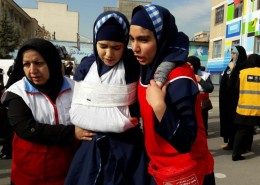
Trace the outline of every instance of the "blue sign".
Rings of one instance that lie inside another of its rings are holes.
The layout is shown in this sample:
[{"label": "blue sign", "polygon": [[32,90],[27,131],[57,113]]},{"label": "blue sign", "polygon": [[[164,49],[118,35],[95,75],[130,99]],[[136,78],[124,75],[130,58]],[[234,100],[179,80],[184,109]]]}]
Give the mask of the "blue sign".
[{"label": "blue sign", "polygon": [[231,24],[226,25],[226,38],[235,37],[235,36],[239,36],[241,32],[241,20],[239,20],[239,21],[231,23]]}]

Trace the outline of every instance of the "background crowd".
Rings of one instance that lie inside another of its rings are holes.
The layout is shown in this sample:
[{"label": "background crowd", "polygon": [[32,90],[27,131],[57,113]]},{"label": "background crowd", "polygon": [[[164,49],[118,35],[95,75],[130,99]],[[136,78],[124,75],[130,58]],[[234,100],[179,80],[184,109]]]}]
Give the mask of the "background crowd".
[{"label": "background crowd", "polygon": [[[208,126],[208,112],[212,107],[209,94],[214,90],[210,74],[201,65],[199,57],[188,56],[189,38],[177,28],[174,17],[166,8],[152,4],[134,7],[131,23],[122,13],[114,11],[100,13],[93,26],[94,52],[91,56],[84,57],[74,74],[73,63],[69,62],[62,63],[58,50],[51,42],[41,39],[29,39],[19,49],[15,62],[8,71],[9,79],[6,85],[1,84],[1,130],[0,135],[4,140],[0,158],[5,159],[12,159],[11,184],[15,185],[32,184],[44,185],[49,184],[57,185],[94,184],[98,185],[147,184],[147,185],[172,183],[200,185],[215,185],[214,170],[214,161],[207,144]],[[233,150],[232,160],[237,161],[246,159],[242,154],[251,151],[255,126],[260,126],[260,76],[260,56],[256,54],[247,55],[243,46],[233,46],[231,50],[232,58],[222,75],[219,92],[220,132],[225,144],[220,147],[225,150]],[[131,49],[127,48],[130,39]]]}]

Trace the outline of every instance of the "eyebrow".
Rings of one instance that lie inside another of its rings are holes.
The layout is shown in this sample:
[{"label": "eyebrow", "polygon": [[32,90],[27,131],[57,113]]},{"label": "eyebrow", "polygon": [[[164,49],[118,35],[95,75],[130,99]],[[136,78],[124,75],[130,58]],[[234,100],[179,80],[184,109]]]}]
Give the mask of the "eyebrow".
[{"label": "eyebrow", "polygon": [[[148,35],[147,35],[140,35],[136,37],[136,39],[148,39],[152,37]],[[133,38],[134,38],[132,35],[128,35]]]},{"label": "eyebrow", "polygon": [[98,44],[101,46],[108,46],[109,45],[111,47],[120,47],[124,45],[124,44],[119,43],[121,44],[114,44],[108,43],[110,44],[106,43],[99,42]]}]

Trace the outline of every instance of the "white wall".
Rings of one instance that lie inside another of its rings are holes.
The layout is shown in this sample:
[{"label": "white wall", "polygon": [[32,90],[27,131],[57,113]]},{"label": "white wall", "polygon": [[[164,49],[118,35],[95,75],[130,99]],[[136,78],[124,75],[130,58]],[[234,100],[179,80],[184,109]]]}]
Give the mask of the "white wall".
[{"label": "white wall", "polygon": [[55,31],[55,36],[56,40],[68,41],[72,41],[76,42],[77,40],[77,33],[79,33],[79,13],[74,11],[68,11],[68,5],[64,3],[59,3],[39,2],[38,0],[38,8],[36,9],[27,8],[23,8],[24,11],[32,17],[35,18],[40,26],[44,25],[46,30],[50,32],[51,36]]}]

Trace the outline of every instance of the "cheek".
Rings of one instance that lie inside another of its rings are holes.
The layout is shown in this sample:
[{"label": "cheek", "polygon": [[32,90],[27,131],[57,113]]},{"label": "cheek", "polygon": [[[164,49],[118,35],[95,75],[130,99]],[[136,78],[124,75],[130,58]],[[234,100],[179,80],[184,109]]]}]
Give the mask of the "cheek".
[{"label": "cheek", "polygon": [[48,78],[49,80],[50,74],[48,67],[46,67],[42,69],[42,72],[47,80]]},{"label": "cheek", "polygon": [[122,59],[121,58],[123,55],[124,50],[121,50],[116,52],[116,56],[118,59]]},{"label": "cheek", "polygon": [[102,58],[104,56],[105,50],[101,49],[97,49],[98,56]]},{"label": "cheek", "polygon": [[48,79],[50,78],[50,74],[48,73],[45,74],[47,80]]},{"label": "cheek", "polygon": [[153,60],[155,57],[157,49],[156,45],[154,45],[147,50],[148,56],[151,56],[149,57]]},{"label": "cheek", "polygon": [[29,76],[29,69],[27,68],[23,68],[24,73],[28,78]]}]

